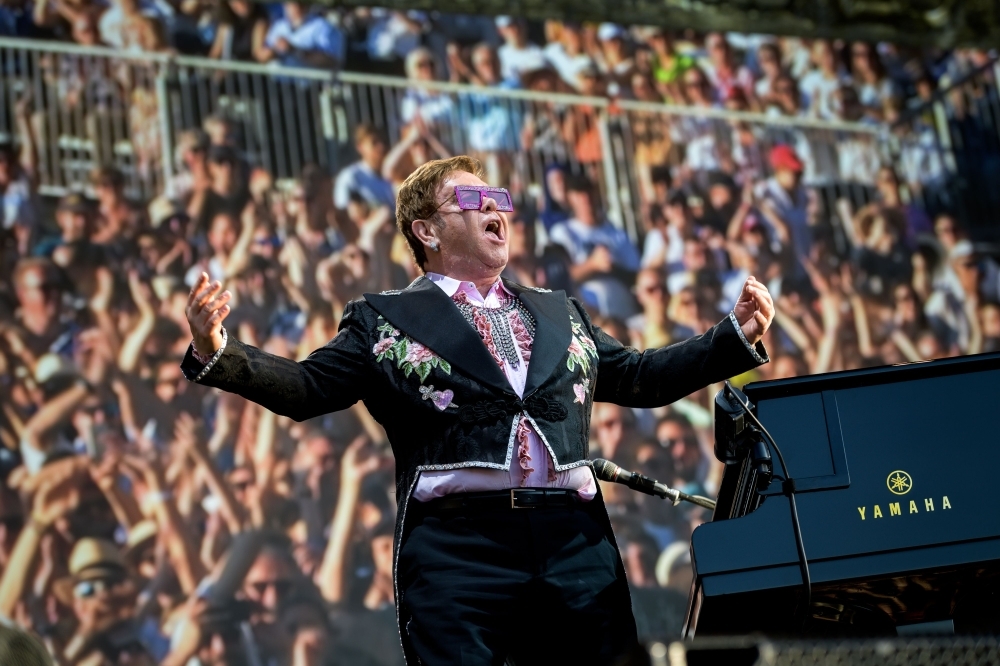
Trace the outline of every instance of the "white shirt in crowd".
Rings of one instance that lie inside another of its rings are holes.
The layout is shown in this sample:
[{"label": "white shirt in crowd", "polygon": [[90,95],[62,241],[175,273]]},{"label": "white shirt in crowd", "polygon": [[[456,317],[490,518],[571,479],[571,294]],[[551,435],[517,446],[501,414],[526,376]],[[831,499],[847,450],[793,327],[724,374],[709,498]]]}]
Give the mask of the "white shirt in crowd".
[{"label": "white shirt in crowd", "polygon": [[[274,49],[279,39],[285,39],[293,49],[309,51],[320,51],[343,64],[345,53],[345,41],[340,30],[320,15],[314,14],[305,18],[299,26],[295,28],[284,16],[271,25],[265,37],[265,43],[268,48]],[[290,53],[280,57],[281,64],[292,66],[301,66],[305,64],[299,61],[294,54]]]},{"label": "white shirt in crowd", "polygon": [[544,68],[546,64],[546,57],[541,48],[534,44],[530,43],[520,48],[506,44],[499,46],[498,53],[502,79],[510,79],[519,80],[522,74]]},{"label": "white shirt in crowd", "polygon": [[[103,43],[113,48],[124,49],[127,41],[123,38],[125,25],[127,20],[119,2],[114,2],[101,16],[98,23],[98,32]],[[138,4],[139,13],[143,16],[163,22],[168,21],[176,16],[174,9],[169,3],[162,0],[141,0]]]},{"label": "white shirt in crowd", "polygon": [[0,193],[0,225],[4,229],[10,229],[16,225],[23,227],[34,227],[37,218],[35,204],[30,183],[26,177],[23,176],[9,183],[5,189]]},{"label": "white shirt in crowd", "polygon": [[575,88],[579,87],[579,74],[592,64],[592,58],[583,52],[573,57],[567,54],[563,45],[558,42],[547,44],[544,50],[545,59],[559,75],[565,83]]},{"label": "white shirt in crowd", "polygon": [[379,61],[400,60],[405,59],[410,52],[420,46],[421,34],[412,29],[412,25],[407,19],[407,15],[412,21],[426,22],[427,18],[423,12],[413,11],[406,13],[394,11],[388,11],[383,8],[372,8],[372,16],[375,20],[368,29],[366,46],[370,58]]},{"label": "white shirt in crowd", "polygon": [[801,93],[808,102],[808,108],[814,111],[819,118],[831,120],[837,120],[835,100],[836,92],[841,86],[850,84],[851,80],[849,76],[840,73],[832,78],[826,77],[824,73],[818,70],[813,70],[802,77],[799,85]]}]

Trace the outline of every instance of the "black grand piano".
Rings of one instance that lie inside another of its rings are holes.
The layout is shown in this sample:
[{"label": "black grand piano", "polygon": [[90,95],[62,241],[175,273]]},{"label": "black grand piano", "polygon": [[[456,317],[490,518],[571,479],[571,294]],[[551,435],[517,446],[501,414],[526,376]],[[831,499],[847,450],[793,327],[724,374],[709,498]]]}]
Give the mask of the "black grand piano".
[{"label": "black grand piano", "polygon": [[[773,477],[769,482],[757,456],[762,437],[750,427],[739,445],[720,455],[719,428],[732,416],[716,408],[717,455],[728,458],[713,519],[693,532],[692,553],[695,576],[685,627],[686,638],[754,632],[776,635],[850,636],[925,633],[997,633],[1000,626],[1000,352],[928,362],[748,384],[743,391],[758,418],[781,449],[788,469],[772,456]],[[794,494],[811,586],[809,607],[790,509],[788,477],[794,478]]]}]

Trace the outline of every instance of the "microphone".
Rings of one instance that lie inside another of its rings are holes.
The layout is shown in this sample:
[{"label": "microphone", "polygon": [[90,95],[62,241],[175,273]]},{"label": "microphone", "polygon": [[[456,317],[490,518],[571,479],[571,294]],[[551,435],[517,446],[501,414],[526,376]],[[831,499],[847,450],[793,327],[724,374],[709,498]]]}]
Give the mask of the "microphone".
[{"label": "microphone", "polygon": [[675,507],[682,501],[686,501],[708,509],[715,510],[716,501],[701,496],[688,494],[670,487],[656,480],[637,473],[629,471],[610,461],[603,459],[595,459],[591,461],[598,479],[625,485],[634,490],[650,495],[670,500]]}]

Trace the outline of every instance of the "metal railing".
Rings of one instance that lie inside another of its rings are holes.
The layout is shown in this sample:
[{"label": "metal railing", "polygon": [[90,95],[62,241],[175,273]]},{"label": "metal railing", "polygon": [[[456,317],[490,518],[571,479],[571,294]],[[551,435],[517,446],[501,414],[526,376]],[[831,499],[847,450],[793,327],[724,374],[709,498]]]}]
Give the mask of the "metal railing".
[{"label": "metal railing", "polygon": [[767,149],[780,142],[793,145],[806,164],[805,181],[819,190],[829,211],[835,198],[847,196],[857,209],[872,196],[873,169],[891,158],[879,128],[870,126],[544,92],[492,88],[355,73],[293,68],[159,54],[130,53],[49,42],[0,37],[0,138],[17,134],[18,117],[31,124],[39,152],[38,172],[43,193],[56,194],[86,187],[88,172],[95,166],[112,163],[126,173],[129,195],[145,200],[174,189],[170,186],[186,167],[176,149],[183,130],[204,126],[214,116],[252,165],[263,167],[276,179],[296,178],[306,164],[315,163],[335,173],[340,165],[354,158],[352,132],[362,122],[381,128],[392,147],[406,139],[412,147],[399,163],[433,157],[439,152],[475,154],[485,163],[491,180],[508,184],[513,191],[549,206],[567,206],[547,177],[553,168],[590,177],[606,215],[637,241],[642,234],[655,193],[651,172],[665,166],[678,174],[739,171],[759,178],[768,175]]},{"label": "metal railing", "polygon": [[908,185],[911,198],[932,216],[946,212],[959,218],[979,239],[1000,241],[1000,230],[997,225],[1000,208],[1000,125],[1000,60],[992,59],[983,62],[970,62],[965,69],[954,72],[953,79],[921,103],[906,110],[892,125],[889,143],[893,157]]}]

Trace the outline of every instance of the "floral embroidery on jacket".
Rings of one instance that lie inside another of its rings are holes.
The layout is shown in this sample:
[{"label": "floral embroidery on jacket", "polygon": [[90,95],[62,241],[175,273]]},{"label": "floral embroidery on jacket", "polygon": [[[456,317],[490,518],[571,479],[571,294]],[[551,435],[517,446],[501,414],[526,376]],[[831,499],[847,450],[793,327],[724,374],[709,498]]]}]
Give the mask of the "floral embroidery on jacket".
[{"label": "floral embroidery on jacket", "polygon": [[383,323],[377,327],[379,338],[372,351],[376,356],[376,360],[380,362],[384,359],[394,360],[407,377],[414,371],[422,382],[429,376],[432,368],[438,367],[447,374],[451,374],[451,365],[428,348],[405,335],[401,336],[400,331],[388,323]]},{"label": "floral embroidery on jacket", "polygon": [[573,403],[585,404],[586,402],[587,393],[589,389],[590,379],[584,378],[581,383],[573,384],[573,390],[576,398]]},{"label": "floral embroidery on jacket", "polygon": [[583,375],[586,376],[590,369],[591,357],[594,361],[598,358],[596,346],[592,339],[582,331],[582,324],[575,322],[571,323],[573,334],[571,343],[568,349],[567,369],[572,372],[579,366]]}]

